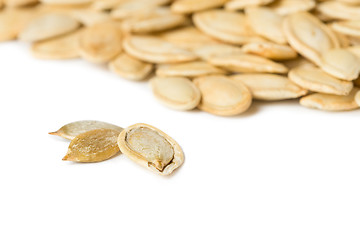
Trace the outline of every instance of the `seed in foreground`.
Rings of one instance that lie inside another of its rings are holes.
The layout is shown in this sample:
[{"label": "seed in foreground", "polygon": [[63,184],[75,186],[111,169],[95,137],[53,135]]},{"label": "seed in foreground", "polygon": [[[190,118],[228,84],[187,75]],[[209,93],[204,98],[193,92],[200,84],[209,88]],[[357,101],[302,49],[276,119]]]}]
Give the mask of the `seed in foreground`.
[{"label": "seed in foreground", "polygon": [[199,103],[201,99],[201,95],[200,91],[195,84],[190,81],[189,79],[181,77],[155,77],[150,81],[151,83],[152,89],[155,97],[162,103],[167,106],[173,109],[180,110],[190,110],[195,108]]},{"label": "seed in foreground", "polygon": [[81,134],[74,138],[71,142],[69,146],[68,151],[66,155],[63,160],[78,162],[88,163],[95,162],[100,162],[106,160],[110,158],[119,152],[119,148],[117,144],[117,139],[120,133],[119,131],[111,129],[96,129]]},{"label": "seed in foreground", "polygon": [[341,96],[319,93],[311,94],[311,95],[304,97],[300,100],[300,104],[306,107],[318,109],[328,111],[347,111],[352,110],[360,108],[359,107],[355,100],[355,95],[359,93],[360,88],[354,88],[350,94],[346,96]]},{"label": "seed in foreground", "polygon": [[72,140],[77,136],[80,134],[93,130],[98,129],[112,129],[120,132],[124,129],[120,127],[109,123],[98,121],[88,120],[84,120],[82,121],[78,121],[67,124],[63,126],[58,130],[55,132],[48,133],[50,134],[62,137],[66,139]]},{"label": "seed in foreground", "polygon": [[160,130],[147,124],[140,123],[131,126],[122,131],[118,138],[118,144],[121,151],[124,154],[132,160],[141,165],[161,175],[168,175],[183,164],[184,160],[184,154],[179,144],[166,134]]},{"label": "seed in foreground", "polygon": [[225,76],[207,76],[194,79],[195,86],[196,84],[200,90],[202,95],[202,99],[200,104],[199,104],[198,108],[209,113],[222,116],[232,116],[240,114],[246,111],[250,106],[252,102],[252,98],[251,94],[249,90],[243,83],[234,81]]}]

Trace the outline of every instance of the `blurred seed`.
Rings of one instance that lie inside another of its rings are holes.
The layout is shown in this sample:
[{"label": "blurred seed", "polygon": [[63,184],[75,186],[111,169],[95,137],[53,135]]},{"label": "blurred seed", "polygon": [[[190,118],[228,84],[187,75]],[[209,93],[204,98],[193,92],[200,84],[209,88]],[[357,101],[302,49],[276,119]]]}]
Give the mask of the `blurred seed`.
[{"label": "blurred seed", "polygon": [[89,120],[85,120],[83,121],[78,121],[67,124],[63,126],[58,130],[54,132],[49,133],[49,134],[58,136],[71,140],[73,139],[80,134],[93,130],[98,129],[111,129],[120,132],[124,129],[120,127],[109,123],[98,121]]},{"label": "blurred seed", "polygon": [[275,60],[284,60],[293,59],[297,57],[298,56],[296,51],[290,47],[286,45],[283,45],[270,42],[265,42],[263,43],[251,43],[245,44],[242,48],[242,50],[246,53],[250,53],[258,55],[267,58]]},{"label": "blurred seed", "polygon": [[127,79],[135,81],[139,81],[144,79],[151,73],[153,69],[153,65],[152,64],[143,62],[137,59],[132,57],[125,53],[121,53],[121,54],[114,59],[114,60],[109,63],[109,68],[111,71],[124,78]]},{"label": "blurred seed", "polygon": [[176,0],[171,6],[171,10],[174,12],[178,13],[187,14],[201,11],[213,8],[215,8],[223,6],[228,0],[195,0],[197,1],[191,0]]},{"label": "blurred seed", "polygon": [[320,13],[333,19],[350,20],[360,20],[360,6],[356,5],[351,5],[338,1],[325,1],[327,2],[320,3],[318,4],[317,9]]},{"label": "blurred seed", "polygon": [[230,1],[225,4],[225,9],[233,11],[236,10],[240,10],[244,9],[248,7],[257,6],[266,5],[270,3],[274,2],[274,0],[234,0]]},{"label": "blurred seed", "polygon": [[111,129],[96,129],[77,135],[71,142],[69,146],[68,151],[63,160],[77,162],[87,163],[96,162],[100,162],[106,160],[110,158],[120,151],[117,142],[118,137],[120,133],[119,131]]},{"label": "blurred seed", "polygon": [[316,4],[315,0],[276,0],[275,2],[269,5],[269,7],[273,9],[276,12],[281,15],[288,15],[293,13],[312,10],[316,5]]}]

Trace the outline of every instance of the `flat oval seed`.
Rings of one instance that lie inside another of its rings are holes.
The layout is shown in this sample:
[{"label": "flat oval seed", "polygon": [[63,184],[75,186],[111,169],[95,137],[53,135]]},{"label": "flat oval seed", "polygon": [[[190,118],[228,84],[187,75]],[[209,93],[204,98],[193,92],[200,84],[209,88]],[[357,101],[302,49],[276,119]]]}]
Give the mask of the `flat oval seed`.
[{"label": "flat oval seed", "polygon": [[8,7],[21,7],[33,4],[38,3],[38,0],[4,0],[5,5]]},{"label": "flat oval seed", "polygon": [[177,0],[171,5],[171,9],[173,12],[185,14],[201,11],[213,8],[215,8],[223,6],[228,0],[195,0],[197,1],[191,0]]},{"label": "flat oval seed", "polygon": [[320,66],[322,70],[331,75],[340,79],[345,80],[351,81],[355,79],[359,76],[360,70],[360,60],[353,54],[349,51],[345,49],[331,49],[323,54],[321,64]]},{"label": "flat oval seed", "polygon": [[262,42],[265,40],[255,34],[248,25],[244,14],[235,12],[230,12],[223,10],[210,10],[203,12],[197,13],[193,15],[193,19],[194,23],[201,31],[218,40],[232,44],[240,45],[251,42]]},{"label": "flat oval seed", "polygon": [[345,95],[349,94],[353,87],[353,83],[347,81],[343,81],[333,77],[327,74],[318,68],[314,67],[306,66],[308,67],[299,67],[292,69],[289,73],[289,79],[300,86],[306,89],[317,92],[324,93],[339,95]]},{"label": "flat oval seed", "polygon": [[145,124],[136,124],[127,128],[119,134],[118,143],[119,147],[122,153],[137,163],[161,175],[169,175],[176,169],[182,165],[184,161],[184,154],[179,144],[165,133],[155,127]]},{"label": "flat oval seed", "polygon": [[360,20],[360,6],[353,5],[349,5],[338,1],[327,1],[322,3],[318,4],[317,9],[320,13],[333,19],[352,20]]},{"label": "flat oval seed", "polygon": [[87,28],[83,31],[79,37],[79,51],[81,56],[85,59],[91,62],[98,63],[102,63],[107,62],[111,60],[119,54],[122,50],[122,35],[119,24],[115,22],[103,22],[91,26]]},{"label": "flat oval seed", "polygon": [[31,21],[25,29],[21,32],[20,37],[19,35],[20,40],[30,42],[38,41],[47,39],[65,34],[75,30],[80,26],[80,23],[73,18],[69,16],[62,14],[46,14]]},{"label": "flat oval seed", "polygon": [[336,36],[328,27],[315,17],[309,13],[303,12],[298,12],[300,13],[291,14],[284,20],[283,29],[289,43],[296,51],[304,56],[318,65],[320,65],[321,61],[320,56],[327,51],[333,48],[338,48],[340,44]]},{"label": "flat oval seed", "polygon": [[127,19],[123,21],[123,29],[128,32],[143,34],[162,31],[174,28],[185,24],[188,20],[185,16],[171,13],[167,8],[161,8],[153,10],[149,13],[142,16],[137,16]]},{"label": "flat oval seed", "polygon": [[360,107],[360,91],[358,91],[355,97],[355,100],[359,107]]},{"label": "flat oval seed", "polygon": [[184,63],[169,65],[165,65],[159,66],[156,72],[157,77],[158,76],[167,77],[190,77],[190,78],[203,76],[208,75],[220,74],[224,74],[227,72],[214,66],[208,63],[200,61],[195,62]]},{"label": "flat oval seed", "polygon": [[69,5],[73,6],[78,5],[83,5],[88,4],[94,1],[92,0],[41,0],[41,2],[46,4],[61,5]]},{"label": "flat oval seed", "polygon": [[120,151],[117,142],[118,137],[121,132],[111,129],[96,129],[81,134],[75,137],[71,142],[69,146],[68,151],[63,160],[70,161],[86,163],[96,162],[100,162],[106,160],[110,158]]},{"label": "flat oval seed", "polygon": [[156,77],[150,80],[151,85],[154,96],[164,105],[176,110],[189,110],[193,109],[198,106],[201,99],[201,95],[200,91],[190,80],[186,78],[176,77]]},{"label": "flat oval seed", "polygon": [[143,62],[137,59],[132,57],[125,53],[121,53],[116,59],[109,63],[109,69],[113,72],[122,77],[129,80],[138,81],[145,79],[152,71],[154,67],[152,64]]},{"label": "flat oval seed", "polygon": [[232,116],[240,114],[246,111],[251,105],[252,101],[252,97],[250,92],[247,87],[243,84],[232,80],[227,77],[223,76],[208,76],[204,77],[196,78],[194,82],[200,90],[202,95],[202,99],[200,104],[199,104],[198,108],[202,110],[215,115],[224,116]]},{"label": "flat oval seed", "polygon": [[233,11],[236,10],[241,10],[248,7],[255,6],[259,6],[268,4],[272,2],[274,2],[274,0],[234,0],[227,2],[225,6],[225,9]]},{"label": "flat oval seed", "polygon": [[288,43],[282,29],[283,17],[274,11],[269,8],[265,7],[252,7],[246,9],[246,16],[248,20],[250,25],[254,31],[254,32],[263,37],[277,43],[282,44]]},{"label": "flat oval seed", "polygon": [[171,63],[186,62],[194,60],[197,58],[193,53],[187,50],[178,47],[159,38],[147,36],[129,36],[123,41],[124,48],[128,54],[134,57],[147,62],[158,63]]},{"label": "flat oval seed", "polygon": [[354,88],[349,95],[345,96],[329,95],[330,94],[317,93],[304,97],[300,100],[300,104],[306,107],[318,109],[328,111],[347,111],[352,110],[360,108],[359,107],[355,100],[355,95],[359,93],[360,88]]},{"label": "flat oval seed", "polygon": [[195,54],[201,58],[201,59],[206,60],[210,59],[212,57],[218,57],[228,55],[235,55],[244,54],[243,50],[239,47],[237,47],[230,45],[218,43],[219,44],[208,44],[201,46],[195,48],[194,50]]},{"label": "flat oval seed", "polygon": [[111,20],[110,16],[108,13],[99,11],[96,11],[92,9],[76,9],[70,12],[71,16],[72,16],[84,25],[86,26],[90,26],[103,22],[107,22]]},{"label": "flat oval seed", "polygon": [[286,15],[291,14],[297,12],[305,11],[309,11],[315,7],[317,3],[313,0],[276,0],[276,1],[268,6],[271,8],[276,12],[281,15]]},{"label": "flat oval seed", "polygon": [[246,53],[250,53],[258,55],[267,58],[275,60],[284,60],[293,59],[297,57],[298,56],[296,51],[290,47],[286,45],[283,45],[270,42],[262,43],[251,43],[245,44],[242,48],[242,50]]},{"label": "flat oval seed", "polygon": [[342,21],[334,22],[331,26],[334,30],[342,34],[348,35],[356,37],[360,37],[360,20],[356,20],[352,21]]},{"label": "flat oval seed", "polygon": [[254,98],[259,100],[274,101],[281,100],[298,98],[307,94],[308,92],[307,90],[302,88],[289,80],[287,77],[271,74],[240,74],[231,76],[233,80],[242,82],[244,84],[249,88]]},{"label": "flat oval seed", "polygon": [[157,7],[165,5],[170,3],[173,0],[133,0],[129,1],[125,0],[117,4],[116,8],[111,11],[111,16],[115,19],[124,20],[124,19],[136,16],[145,15],[149,13],[149,11],[151,11],[157,8]]},{"label": "flat oval seed", "polygon": [[58,136],[71,140],[73,139],[80,134],[93,130],[98,129],[111,129],[120,132],[124,129],[120,127],[109,123],[98,121],[89,120],[85,120],[83,121],[78,121],[67,124],[63,126],[58,130],[54,132],[49,133],[49,134]]},{"label": "flat oval seed", "polygon": [[79,53],[77,43],[79,35],[81,31],[76,31],[76,32],[48,40],[37,42],[33,44],[31,50],[33,55],[38,58],[45,59],[70,59],[79,57]]},{"label": "flat oval seed", "polygon": [[282,64],[274,62],[268,59],[259,56],[248,54],[240,54],[236,55],[232,55],[216,56],[208,58],[208,62],[216,66],[224,68],[230,71],[238,72],[251,73],[261,72],[266,73],[287,73],[288,70],[286,66]]}]

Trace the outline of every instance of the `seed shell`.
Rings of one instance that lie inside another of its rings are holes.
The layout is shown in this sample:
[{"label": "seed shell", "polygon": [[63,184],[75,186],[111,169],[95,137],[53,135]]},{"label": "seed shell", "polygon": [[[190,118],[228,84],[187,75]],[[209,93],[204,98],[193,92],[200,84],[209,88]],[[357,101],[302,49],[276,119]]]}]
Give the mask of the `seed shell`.
[{"label": "seed shell", "polygon": [[157,70],[156,73],[157,76],[170,77],[190,77],[190,78],[203,76],[208,75],[220,74],[224,74],[227,72],[210,64],[206,62],[200,61],[196,61],[194,62],[184,63],[168,65],[160,65]]},{"label": "seed shell", "polygon": [[179,144],[169,136],[160,130],[147,124],[140,123],[131,126],[122,131],[118,138],[118,145],[122,153],[132,160],[146,168],[147,168],[156,173],[162,175],[169,175],[176,169],[182,165],[184,161],[184,154]]},{"label": "seed shell", "polygon": [[119,131],[111,129],[96,129],[81,134],[75,137],[71,142],[69,146],[68,151],[63,160],[70,161],[86,163],[96,162],[100,162],[106,160],[110,158],[120,151],[117,142],[118,137],[120,133]]}]

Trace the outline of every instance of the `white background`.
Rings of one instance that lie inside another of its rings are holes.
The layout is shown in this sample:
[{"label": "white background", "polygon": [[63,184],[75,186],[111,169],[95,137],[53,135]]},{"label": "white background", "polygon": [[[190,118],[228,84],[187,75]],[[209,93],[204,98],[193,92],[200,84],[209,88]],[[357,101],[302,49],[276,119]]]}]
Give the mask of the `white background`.
[{"label": "white background", "polygon": [[[272,103],[256,102],[247,114],[232,118],[221,118],[197,111],[179,112],[165,108],[155,100],[146,82],[136,83],[121,79],[108,71],[104,66],[98,66],[78,60],[68,61],[43,61],[32,58],[27,46],[16,43],[0,44],[1,93],[0,222],[0,240],[83,240],[180,239],[311,240],[360,240],[360,111],[336,113],[324,112],[303,108],[295,101]],[[79,120],[102,120],[125,127],[141,122],[156,126],[170,135],[182,146],[186,156],[185,164],[171,177],[158,176],[137,165],[122,155],[101,163],[91,164],[75,164],[61,160],[67,151],[68,141],[46,134],[70,122]]]}]

